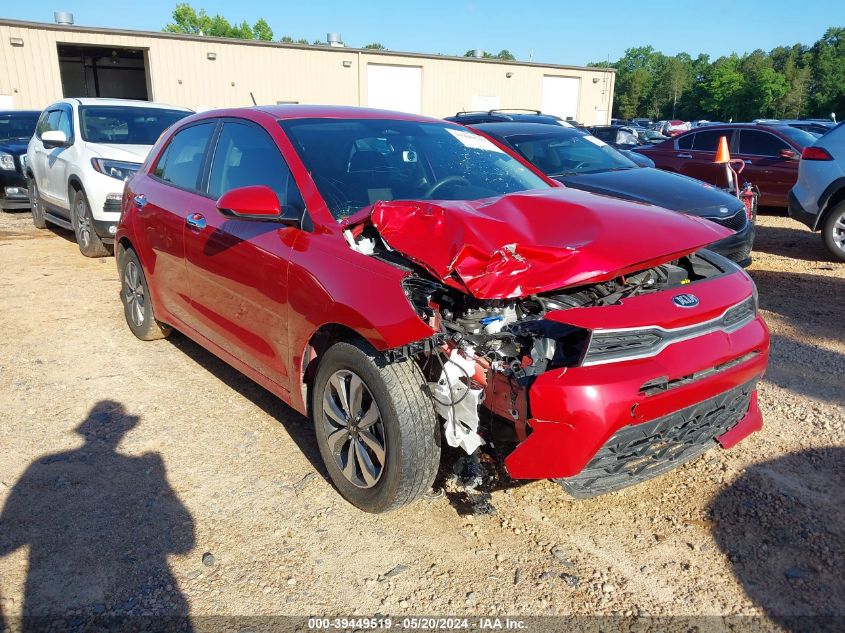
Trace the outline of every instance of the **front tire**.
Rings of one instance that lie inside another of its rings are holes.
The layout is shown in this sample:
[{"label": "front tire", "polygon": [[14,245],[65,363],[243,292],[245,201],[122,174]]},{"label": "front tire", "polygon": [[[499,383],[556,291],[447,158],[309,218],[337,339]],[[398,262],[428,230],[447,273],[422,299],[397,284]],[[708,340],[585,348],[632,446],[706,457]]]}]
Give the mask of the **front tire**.
[{"label": "front tire", "polygon": [[841,260],[845,260],[845,201],[835,207],[827,218],[822,229],[822,233],[825,244],[830,253],[835,257]]},{"label": "front tire", "polygon": [[44,210],[40,198],[37,185],[34,177],[28,180],[28,187],[31,213],[34,226],[39,229],[47,229],[47,223],[44,214]]},{"label": "front tire", "polygon": [[149,288],[141,264],[134,250],[120,246],[118,252],[118,266],[121,284],[120,297],[124,307],[124,314],[128,327],[136,337],[144,341],[150,341],[168,337],[173,329],[155,319]]},{"label": "front tire", "polygon": [[440,461],[440,430],[432,404],[425,390],[426,382],[418,366],[411,360],[389,363],[363,343],[341,343],[329,347],[321,359],[311,393],[311,412],[320,452],[330,477],[340,493],[351,503],[366,512],[377,513],[390,511],[419,499],[433,483]]},{"label": "front tire", "polygon": [[93,218],[89,204],[83,190],[75,190],[71,204],[71,213],[72,225],[80,251],[85,257],[96,258],[108,256],[111,252],[94,230]]}]

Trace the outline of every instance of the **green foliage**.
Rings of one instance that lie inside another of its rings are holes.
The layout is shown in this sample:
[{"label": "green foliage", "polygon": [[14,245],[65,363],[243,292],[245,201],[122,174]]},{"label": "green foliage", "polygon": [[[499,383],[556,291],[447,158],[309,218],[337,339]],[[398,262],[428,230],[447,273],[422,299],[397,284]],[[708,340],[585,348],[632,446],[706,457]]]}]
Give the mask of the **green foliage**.
[{"label": "green foliage", "polygon": [[808,47],[800,44],[778,47],[768,52],[757,50],[741,56],[734,54],[713,60],[702,54],[695,58],[685,53],[669,57],[649,46],[631,48],[616,62],[594,62],[587,65],[596,68],[612,67],[617,70],[615,92],[614,115],[623,118],[637,117],[724,120],[751,120],[758,118],[828,117],[832,112],[845,117],[845,27],[830,27],[814,45]]},{"label": "green foliage", "polygon": [[251,26],[244,20],[240,25],[230,23],[227,19],[218,14],[209,16],[204,9],[195,10],[189,3],[177,3],[172,15],[173,22],[166,25],[162,30],[165,32],[206,36],[269,41],[273,40],[273,32],[266,20],[260,18]]},{"label": "green foliage", "polygon": [[364,49],[381,50],[386,50],[386,47],[380,43],[375,42],[366,45],[363,47]]},{"label": "green foliage", "polygon": [[[497,59],[501,60],[512,61],[516,59],[514,55],[510,51],[506,49],[502,49],[499,53],[495,54],[490,53],[486,51],[483,52],[483,58],[488,59]],[[474,49],[470,49],[462,56],[467,57],[474,57]]]}]

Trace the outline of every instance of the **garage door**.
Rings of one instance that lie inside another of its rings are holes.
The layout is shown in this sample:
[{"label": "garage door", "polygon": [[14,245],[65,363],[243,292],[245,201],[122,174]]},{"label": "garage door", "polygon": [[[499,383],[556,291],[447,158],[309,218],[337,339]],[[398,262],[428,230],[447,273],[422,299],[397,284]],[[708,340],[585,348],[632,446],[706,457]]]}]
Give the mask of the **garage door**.
[{"label": "garage door", "polygon": [[542,112],[549,114],[556,115],[563,118],[577,118],[577,112],[579,89],[579,79],[574,77],[544,76],[542,88]]},{"label": "garage door", "polygon": [[369,107],[393,110],[416,114],[421,114],[421,91],[422,67],[369,64],[367,70],[368,98],[367,103]]}]

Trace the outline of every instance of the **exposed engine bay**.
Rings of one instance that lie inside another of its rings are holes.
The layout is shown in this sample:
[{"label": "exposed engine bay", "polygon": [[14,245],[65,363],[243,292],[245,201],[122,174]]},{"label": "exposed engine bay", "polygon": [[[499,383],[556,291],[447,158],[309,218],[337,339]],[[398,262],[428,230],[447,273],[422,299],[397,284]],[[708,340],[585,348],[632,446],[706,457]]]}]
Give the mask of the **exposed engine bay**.
[{"label": "exposed engine bay", "polygon": [[444,419],[447,442],[471,454],[486,441],[479,429],[481,412],[509,420],[516,429],[517,441],[531,431],[525,423],[530,416],[527,394],[534,377],[552,369],[575,367],[585,361],[592,334],[589,330],[546,318],[549,313],[582,308],[617,305],[631,297],[678,288],[727,272],[719,257],[700,252],[685,255],[675,260],[598,283],[506,299],[480,299],[434,279],[429,271],[392,249],[371,226],[356,237],[348,232],[347,240],[353,249],[407,270],[402,286],[415,311],[437,334],[430,340],[390,353],[394,357],[412,357],[418,362],[429,381],[430,394],[437,412]]}]

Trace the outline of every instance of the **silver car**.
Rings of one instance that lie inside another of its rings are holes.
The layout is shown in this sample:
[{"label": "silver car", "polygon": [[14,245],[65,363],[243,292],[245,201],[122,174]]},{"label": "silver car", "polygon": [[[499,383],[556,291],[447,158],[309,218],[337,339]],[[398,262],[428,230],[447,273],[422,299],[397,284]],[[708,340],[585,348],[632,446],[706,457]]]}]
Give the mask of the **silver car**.
[{"label": "silver car", "polygon": [[799,166],[799,174],[797,182],[789,194],[789,216],[805,224],[813,231],[821,231],[826,247],[837,258],[845,261],[845,128],[843,122],[823,135],[812,145],[803,150]]}]

